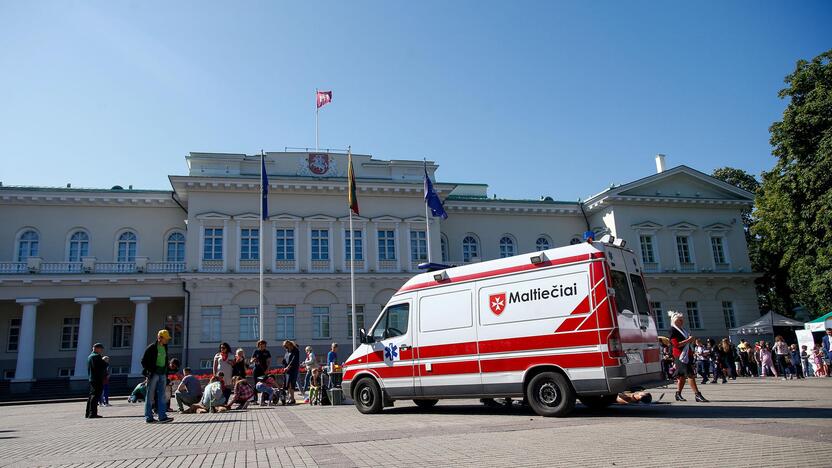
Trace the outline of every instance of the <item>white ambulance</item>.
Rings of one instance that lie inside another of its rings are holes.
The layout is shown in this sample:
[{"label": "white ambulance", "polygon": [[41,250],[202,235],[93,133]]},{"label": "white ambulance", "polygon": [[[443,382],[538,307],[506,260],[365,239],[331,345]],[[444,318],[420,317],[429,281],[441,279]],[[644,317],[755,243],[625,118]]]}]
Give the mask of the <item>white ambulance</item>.
[{"label": "white ambulance", "polygon": [[412,399],[421,407],[434,406],[439,399],[521,397],[541,416],[565,416],[574,408],[576,397],[588,406],[601,407],[614,403],[616,394],[625,390],[663,384],[655,320],[651,313],[641,268],[633,252],[607,234],[601,242],[591,242],[429,272],[413,277],[392,297],[368,333],[361,329],[361,344],[345,363],[342,387],[361,413],[377,413],[397,400]]}]

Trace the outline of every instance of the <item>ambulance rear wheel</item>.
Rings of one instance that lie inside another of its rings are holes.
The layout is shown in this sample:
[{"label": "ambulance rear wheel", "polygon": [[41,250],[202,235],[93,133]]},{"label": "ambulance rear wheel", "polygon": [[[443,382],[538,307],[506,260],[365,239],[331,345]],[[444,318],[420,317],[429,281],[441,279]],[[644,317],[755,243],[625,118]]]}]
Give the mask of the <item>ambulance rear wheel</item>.
[{"label": "ambulance rear wheel", "polygon": [[567,415],[574,409],[576,396],[574,391],[564,375],[554,372],[542,372],[531,379],[526,389],[526,396],[529,404],[534,411],[538,414],[545,417],[562,417]]},{"label": "ambulance rear wheel", "polygon": [[363,414],[376,414],[382,411],[383,407],[383,402],[380,387],[370,378],[362,378],[356,385],[354,393],[354,400],[356,408]]},{"label": "ambulance rear wheel", "polygon": [[438,403],[438,399],[416,399],[412,401],[420,408],[425,409],[430,408],[434,406]]},{"label": "ambulance rear wheel", "polygon": [[580,402],[591,410],[600,410],[606,408],[616,402],[616,395],[603,395],[601,396],[587,396],[579,397]]}]

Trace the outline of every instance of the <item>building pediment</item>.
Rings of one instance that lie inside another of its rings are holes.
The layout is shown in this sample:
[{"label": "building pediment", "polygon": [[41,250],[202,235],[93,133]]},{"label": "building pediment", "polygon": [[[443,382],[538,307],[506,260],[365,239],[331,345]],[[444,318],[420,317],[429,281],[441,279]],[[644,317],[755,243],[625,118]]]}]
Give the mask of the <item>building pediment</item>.
[{"label": "building pediment", "polygon": [[716,223],[710,224],[701,228],[705,231],[712,231],[710,232],[719,231],[728,231],[732,229],[732,226],[724,223],[718,222]]},{"label": "building pediment", "polygon": [[[355,223],[365,223],[370,221],[370,219],[362,216],[356,215],[352,215],[352,221]],[[349,222],[350,218],[349,216],[346,216],[338,218],[338,221],[345,222]]]},{"label": "building pediment", "polygon": [[255,213],[247,212],[247,213],[238,214],[233,216],[233,219],[238,220],[259,220],[261,216],[257,213]]},{"label": "building pediment", "polygon": [[631,225],[634,230],[658,230],[664,226],[660,224],[649,220],[645,221]]},{"label": "building pediment", "polygon": [[272,215],[268,218],[273,221],[287,221],[298,222],[303,220],[303,218],[298,216],[285,213],[280,214]]},{"label": "building pediment", "polygon": [[381,216],[372,218],[372,222],[377,223],[395,223],[400,222],[403,220],[400,218],[388,215],[384,215],[386,216]]},{"label": "building pediment", "polygon": [[668,226],[666,227],[670,230],[679,231],[692,231],[698,229],[698,226],[692,223],[686,221],[682,221]]},{"label": "building pediment", "polygon": [[337,221],[337,218],[331,216],[320,214],[316,214],[318,215],[314,215],[308,216],[303,218],[304,221],[319,222],[333,222]]},{"label": "building pediment", "polygon": [[224,213],[211,211],[212,212],[207,212],[196,214],[194,218],[204,220],[210,219],[229,220],[232,218],[232,216]]}]

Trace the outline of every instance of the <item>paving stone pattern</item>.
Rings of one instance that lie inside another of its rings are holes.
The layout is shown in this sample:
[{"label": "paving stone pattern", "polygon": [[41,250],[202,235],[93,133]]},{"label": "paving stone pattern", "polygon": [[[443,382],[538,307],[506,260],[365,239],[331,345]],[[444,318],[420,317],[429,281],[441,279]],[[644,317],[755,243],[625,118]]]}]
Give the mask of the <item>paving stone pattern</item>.
[{"label": "paving stone pattern", "polygon": [[709,384],[701,388],[713,403],[672,402],[672,389],[654,389],[654,399],[664,393],[663,404],[612,407],[602,412],[591,412],[579,405],[571,418],[542,418],[522,408],[488,409],[473,400],[444,401],[431,410],[423,410],[408,402],[400,402],[380,415],[362,415],[351,406],[254,408],[222,414],[178,415],[172,424],[150,426],[143,421],[142,406],[116,401],[112,407],[101,409],[104,419],[90,420],[83,419],[84,403],[71,403],[0,407],[0,466],[132,467],[287,466],[502,466],[634,466],[645,467],[688,466],[832,466],[832,378],[801,381],[742,379],[726,384]]}]

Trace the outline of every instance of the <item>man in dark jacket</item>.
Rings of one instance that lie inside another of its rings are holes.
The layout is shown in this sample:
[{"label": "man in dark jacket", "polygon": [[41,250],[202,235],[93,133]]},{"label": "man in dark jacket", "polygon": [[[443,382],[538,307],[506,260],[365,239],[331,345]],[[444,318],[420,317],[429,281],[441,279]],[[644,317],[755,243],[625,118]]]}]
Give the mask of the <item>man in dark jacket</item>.
[{"label": "man in dark jacket", "polygon": [[148,378],[147,393],[145,400],[145,418],[147,423],[157,422],[153,417],[153,402],[158,401],[158,422],[163,423],[171,422],[173,418],[167,416],[167,403],[165,391],[167,378],[168,358],[167,345],[171,337],[167,329],[158,331],[156,342],[150,344],[146,349],[141,361],[144,376]]},{"label": "man in dark jacket", "polygon": [[92,352],[88,358],[88,372],[90,388],[89,396],[86,407],[86,418],[101,418],[102,416],[98,415],[97,411],[103,389],[104,381],[107,370],[107,365],[101,355],[104,348],[101,343],[96,343],[93,347]]}]

